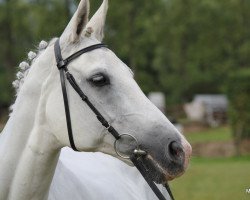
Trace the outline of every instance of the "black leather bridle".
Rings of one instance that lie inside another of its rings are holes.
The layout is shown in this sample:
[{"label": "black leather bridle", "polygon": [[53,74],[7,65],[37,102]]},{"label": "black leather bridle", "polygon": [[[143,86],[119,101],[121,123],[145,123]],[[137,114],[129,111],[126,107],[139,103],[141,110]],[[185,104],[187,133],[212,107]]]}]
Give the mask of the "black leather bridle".
[{"label": "black leather bridle", "polygon": [[[65,111],[67,126],[68,134],[71,147],[74,151],[78,151],[74,142],[74,139],[72,129],[70,113],[66,87],[65,80],[65,76],[70,84],[82,99],[94,113],[101,124],[106,128],[108,132],[112,134],[116,140],[115,139],[115,144],[119,140],[125,135],[130,137],[135,140],[137,146],[133,153],[128,157],[133,163],[140,172],[151,188],[159,200],[167,200],[160,191],[153,181],[152,177],[148,174],[143,161],[143,156],[145,156],[148,154],[144,151],[139,149],[138,141],[135,137],[129,134],[119,134],[115,129],[102,115],[95,107],[81,89],[74,78],[72,74],[68,71],[67,65],[73,60],[85,53],[101,48],[107,48],[107,46],[103,44],[98,44],[92,45],[78,51],[65,59],[62,58],[61,50],[60,45],[60,41],[58,38],[54,46],[55,58],[56,58],[57,66],[59,70],[62,90],[64,102]],[[168,183],[164,185],[167,190],[172,200],[175,200],[170,189]],[[117,153],[117,150],[115,145],[115,149]]]}]

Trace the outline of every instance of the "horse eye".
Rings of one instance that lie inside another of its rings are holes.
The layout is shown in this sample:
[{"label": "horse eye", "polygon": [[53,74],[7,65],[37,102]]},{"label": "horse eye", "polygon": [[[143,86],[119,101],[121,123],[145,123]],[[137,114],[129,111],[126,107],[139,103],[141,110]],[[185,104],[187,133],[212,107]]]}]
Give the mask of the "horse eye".
[{"label": "horse eye", "polygon": [[109,77],[104,76],[106,75],[100,74],[95,74],[97,75],[93,75],[90,79],[90,82],[96,86],[100,87],[103,86],[108,85],[110,82],[108,78]]}]

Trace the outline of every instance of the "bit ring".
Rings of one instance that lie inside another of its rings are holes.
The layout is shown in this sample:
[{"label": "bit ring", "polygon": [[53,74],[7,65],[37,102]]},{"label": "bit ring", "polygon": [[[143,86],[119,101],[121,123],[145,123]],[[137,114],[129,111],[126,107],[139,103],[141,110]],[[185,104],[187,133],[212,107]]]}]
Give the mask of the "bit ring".
[{"label": "bit ring", "polygon": [[125,156],[120,153],[117,148],[117,144],[119,140],[123,137],[127,136],[133,139],[136,143],[136,147],[134,151],[133,152],[136,150],[139,150],[139,145],[138,141],[133,135],[129,134],[124,133],[126,134],[122,134],[121,133],[120,138],[116,139],[114,143],[114,147],[116,154],[120,157],[124,159],[130,159],[130,156]]}]

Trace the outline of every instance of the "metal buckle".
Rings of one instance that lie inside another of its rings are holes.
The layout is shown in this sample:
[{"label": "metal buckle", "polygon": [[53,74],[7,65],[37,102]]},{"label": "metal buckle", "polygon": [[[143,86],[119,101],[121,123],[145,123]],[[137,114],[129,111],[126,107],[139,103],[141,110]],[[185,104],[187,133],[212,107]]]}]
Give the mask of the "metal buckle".
[{"label": "metal buckle", "polygon": [[108,122],[108,126],[104,128],[107,130],[108,131],[111,126]]},{"label": "metal buckle", "polygon": [[138,156],[146,155],[147,153],[139,148],[139,144],[137,139],[136,139],[133,135],[129,134],[124,133],[126,134],[121,134],[119,139],[116,139],[114,143],[114,147],[116,154],[120,157],[124,159],[130,159],[130,156],[129,155],[127,156],[122,155],[118,150],[117,145],[119,140],[123,137],[127,136],[131,138],[135,141],[136,145],[136,147],[133,152],[133,154],[137,155]]},{"label": "metal buckle", "polygon": [[62,69],[63,68],[67,65],[67,61],[66,60],[62,60],[58,62],[57,65],[58,69]]}]

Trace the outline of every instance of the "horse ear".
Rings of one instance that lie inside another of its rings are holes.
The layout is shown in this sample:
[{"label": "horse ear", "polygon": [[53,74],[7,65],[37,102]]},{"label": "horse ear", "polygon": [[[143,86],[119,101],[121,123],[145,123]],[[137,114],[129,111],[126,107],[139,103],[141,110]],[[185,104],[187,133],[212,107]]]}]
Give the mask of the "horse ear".
[{"label": "horse ear", "polygon": [[89,0],[81,0],[81,1],[76,12],[75,13],[64,31],[61,37],[62,41],[66,39],[73,43],[73,42],[77,42],[81,36],[83,30],[88,22],[89,10]]},{"label": "horse ear", "polygon": [[95,38],[99,40],[100,41],[102,41],[104,37],[104,29],[105,23],[108,7],[108,0],[103,0],[103,2],[99,9],[97,11],[86,26],[87,28],[85,33],[85,37],[86,36],[90,34],[93,34]]}]

